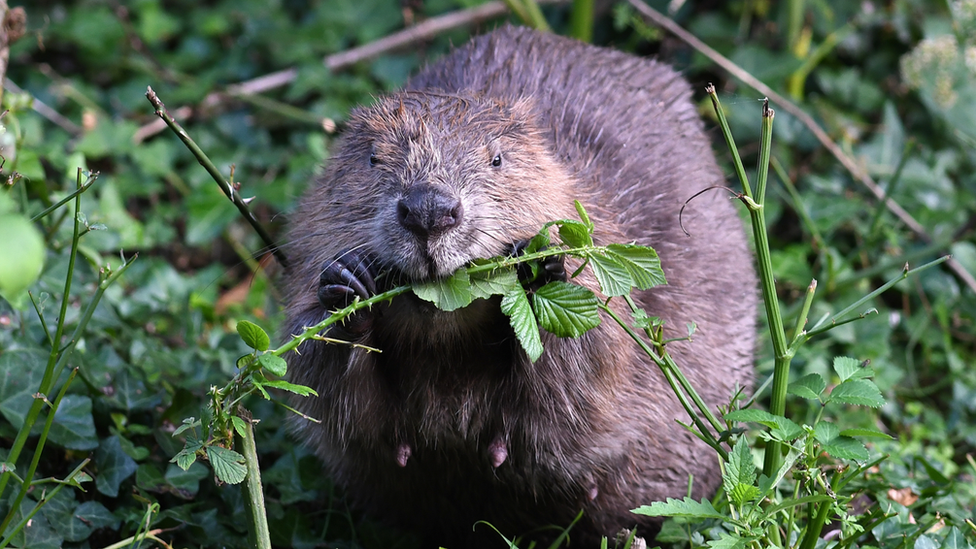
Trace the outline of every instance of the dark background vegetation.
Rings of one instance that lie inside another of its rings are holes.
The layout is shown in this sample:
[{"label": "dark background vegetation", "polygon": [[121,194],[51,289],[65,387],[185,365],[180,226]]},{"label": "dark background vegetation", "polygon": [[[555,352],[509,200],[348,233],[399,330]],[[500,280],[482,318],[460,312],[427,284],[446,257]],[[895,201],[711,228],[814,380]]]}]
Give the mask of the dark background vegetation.
[{"label": "dark background vegetation", "polygon": [[[184,126],[225,174],[233,168],[258,217],[278,236],[302,191],[326,161],[334,135],[324,130],[323,119],[342,125],[351,107],[397,87],[425,61],[466,40],[470,30],[455,31],[332,74],[322,65],[322,57],[387,36],[409,22],[472,6],[477,0],[216,0],[16,1],[28,14],[28,33],[11,47],[8,79],[72,123],[60,125],[24,107],[27,96],[6,91],[5,173],[24,176],[0,192],[28,201],[32,213],[74,188],[76,166],[101,173],[81,204],[88,221],[105,227],[86,235],[67,323],[75,322],[92,290],[97,266],[138,250],[140,258],[104,298],[71,361],[81,372],[59,410],[38,475],[63,477],[85,457],[93,457],[87,491],[64,490],[38,514],[21,545],[31,547],[103,547],[132,536],[151,503],[160,504],[151,523],[173,547],[244,547],[241,491],[233,486],[215,486],[208,468],[198,463],[185,472],[168,462],[183,444],[170,435],[184,418],[202,416],[209,387],[226,383],[239,356],[249,352],[234,332],[237,321],[250,319],[276,334],[281,317],[275,266],[257,238],[186,149],[167,131],[140,139],[139,128],[156,119],[143,93],[150,84],[169,108],[194,107]],[[790,181],[773,177],[767,209],[781,298],[789,315],[812,277],[820,282],[812,320],[840,309],[911,265],[951,252],[968,272],[976,274],[976,99],[976,3],[913,0],[687,1],[671,16],[684,27],[803,108],[922,225],[935,244],[925,241],[884,209],[796,120],[776,105],[773,155]],[[879,313],[811,342],[794,361],[796,376],[816,371],[830,377],[830,360],[840,354],[871,361],[888,404],[877,411],[851,411],[847,424],[879,427],[895,438],[871,445],[871,452],[892,454],[877,472],[870,500],[900,513],[885,529],[865,537],[866,545],[898,547],[898,529],[917,522],[928,532],[908,540],[916,547],[938,547],[945,538],[944,518],[956,524],[973,515],[976,432],[976,295],[953,271],[942,266],[899,284],[872,304]],[[274,544],[281,547],[411,547],[412,541],[352,514],[310,454],[285,432],[286,411],[262,399],[248,403],[255,416]],[[658,53],[685,73],[713,129],[703,87],[715,81],[748,166],[756,161],[761,94],[744,86],[684,43],[646,27],[625,3],[601,4],[593,41],[644,55]],[[36,387],[48,351],[35,313],[0,300],[0,457],[5,456]],[[63,285],[70,220],[57,225],[55,215],[41,226],[50,247],[41,279],[32,289],[54,318]],[[204,99],[237,83],[293,66],[299,72],[293,83],[263,94],[262,101],[225,96],[214,105]],[[566,32],[569,7],[543,8],[556,32]],[[817,410],[790,400],[792,418],[811,422]],[[764,346],[757,361],[760,381],[771,373],[770,350]],[[712,129],[721,164],[732,167],[717,130]],[[0,505],[4,516],[14,489],[8,486]],[[502,22],[498,19],[472,30],[484,31]]]}]

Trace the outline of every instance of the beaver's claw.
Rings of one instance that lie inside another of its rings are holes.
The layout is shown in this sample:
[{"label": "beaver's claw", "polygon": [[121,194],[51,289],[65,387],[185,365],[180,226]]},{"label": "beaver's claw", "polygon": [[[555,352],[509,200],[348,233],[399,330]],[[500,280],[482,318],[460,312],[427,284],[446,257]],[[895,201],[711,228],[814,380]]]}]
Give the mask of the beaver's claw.
[{"label": "beaver's claw", "polygon": [[[369,257],[355,250],[346,250],[338,254],[324,265],[320,278],[317,293],[317,299],[322,306],[329,311],[345,307],[352,303],[357,296],[364,300],[376,294],[376,288],[372,267],[375,262]],[[351,335],[359,335],[369,328],[372,318],[368,311],[362,310],[345,319],[345,323],[339,329]]]}]

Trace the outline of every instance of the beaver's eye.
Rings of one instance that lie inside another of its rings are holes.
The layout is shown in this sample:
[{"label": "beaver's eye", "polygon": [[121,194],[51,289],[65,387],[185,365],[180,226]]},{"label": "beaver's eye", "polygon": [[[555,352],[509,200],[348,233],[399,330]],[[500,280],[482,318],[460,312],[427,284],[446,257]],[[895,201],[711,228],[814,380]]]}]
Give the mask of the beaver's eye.
[{"label": "beaver's eye", "polygon": [[495,155],[490,164],[494,167],[500,167],[502,164],[502,159],[501,154],[496,154],[498,155]]},{"label": "beaver's eye", "polygon": [[381,163],[380,159],[378,157],[374,151],[371,151],[369,155],[369,163],[371,167],[375,166]]}]

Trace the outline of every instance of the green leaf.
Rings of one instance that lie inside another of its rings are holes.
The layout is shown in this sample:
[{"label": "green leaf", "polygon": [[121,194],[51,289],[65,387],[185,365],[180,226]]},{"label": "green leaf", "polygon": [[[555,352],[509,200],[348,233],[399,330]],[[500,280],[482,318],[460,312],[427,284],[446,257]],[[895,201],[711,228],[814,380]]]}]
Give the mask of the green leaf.
[{"label": "green leaf", "polygon": [[787,392],[805,399],[818,400],[821,394],[826,388],[826,383],[821,375],[815,373],[811,373],[795,381],[788,386]]},{"label": "green leaf", "polygon": [[232,416],[231,418],[233,426],[238,435],[242,436],[242,437],[246,435],[248,430],[248,426],[246,422],[241,418],[237,416]]},{"label": "green leaf", "polygon": [[90,450],[96,448],[99,444],[92,414],[92,402],[89,397],[77,395],[66,395],[61,401],[55,416],[49,435],[49,440],[67,449],[78,450]]},{"label": "green leaf", "polygon": [[842,430],[839,435],[843,436],[856,437],[856,436],[874,438],[893,439],[892,436],[879,430],[871,428],[851,428]]},{"label": "green leaf", "polygon": [[0,354],[0,413],[14,428],[18,429],[23,425],[26,416],[34,400],[32,395],[39,389],[48,355],[39,351],[23,349],[3,350]]},{"label": "green leaf", "polygon": [[839,436],[827,444],[823,444],[822,449],[835,458],[854,460],[862,462],[868,460],[869,454],[864,445],[855,439],[843,436]]},{"label": "green leaf", "polygon": [[941,549],[973,549],[971,544],[970,544],[961,530],[955,526],[952,526],[943,541]]},{"label": "green leaf", "polygon": [[475,273],[470,275],[470,290],[472,299],[487,298],[493,295],[503,295],[519,284],[517,272],[513,269],[497,269],[492,271]]},{"label": "green leaf", "polygon": [[314,390],[307,386],[295,384],[282,380],[270,380],[262,382],[262,385],[266,387],[270,387],[286,391],[303,396],[319,396]]},{"label": "green leaf", "polygon": [[454,273],[451,277],[415,284],[412,289],[415,295],[424,300],[432,303],[438,308],[444,311],[452,311],[470,304],[473,298],[470,289],[470,278],[465,270],[461,269]]},{"label": "green leaf", "polygon": [[834,401],[849,404],[866,406],[877,408],[885,404],[885,401],[876,385],[871,381],[864,379],[850,379],[834,387],[825,403]]},{"label": "green leaf", "polygon": [[840,436],[840,429],[830,422],[826,421],[819,421],[814,428],[814,438],[823,445],[827,444]]},{"label": "green leaf", "polygon": [[633,285],[633,281],[626,267],[613,259],[601,254],[595,253],[589,256],[594,273],[600,285],[602,293],[608,297],[622,296],[628,294]]},{"label": "green leaf", "polygon": [[599,325],[601,321],[598,310],[599,302],[593,292],[581,286],[564,282],[553,281],[538,289],[533,295],[533,307],[540,326],[558,337],[570,337],[577,338],[587,331]]},{"label": "green leaf", "polygon": [[164,477],[167,484],[179,492],[182,497],[192,497],[199,491],[199,482],[208,476],[208,469],[200,463],[196,462],[185,469],[176,465],[170,464],[165,472]]},{"label": "green leaf", "polygon": [[755,463],[750,449],[744,437],[740,437],[730,453],[727,467],[723,479],[723,484],[726,490],[732,497],[735,504],[740,506],[758,495],[758,491],[753,485],[756,479]]},{"label": "green leaf", "polygon": [[521,345],[532,362],[536,361],[541,356],[543,349],[538,326],[527,297],[521,286],[515,286],[503,297],[500,310],[510,318],[510,323]]},{"label": "green leaf", "polygon": [[179,435],[188,429],[192,429],[198,427],[202,425],[201,421],[191,417],[184,419],[181,426],[176,429],[172,435],[174,437]]},{"label": "green leaf", "polygon": [[169,461],[174,462],[185,471],[196,461],[197,456],[196,452],[203,447],[202,443],[196,442],[193,443],[187,442],[186,446]]},{"label": "green leaf", "polygon": [[[15,213],[0,213],[0,244],[0,283],[0,293],[10,304],[21,304],[26,296],[26,290],[39,278],[45,257],[45,244],[40,232],[26,217]],[[25,305],[21,308],[29,307],[29,303]]]},{"label": "green leaf", "polygon": [[741,549],[747,546],[748,540],[736,534],[724,532],[719,532],[719,540],[710,540],[705,544],[712,549]]},{"label": "green leaf", "polygon": [[138,467],[135,461],[124,452],[117,437],[112,436],[102,440],[94,454],[94,463],[98,471],[95,484],[98,491],[103,494],[110,497],[117,497],[120,484],[132,475]]},{"label": "green leaf", "polygon": [[803,429],[791,420],[782,416],[777,416],[762,410],[748,409],[732,411],[724,415],[725,419],[733,421],[759,423],[771,428],[776,435],[782,440],[790,440],[799,436],[803,433]]},{"label": "green leaf", "polygon": [[558,230],[560,238],[565,245],[574,248],[580,248],[594,245],[589,228],[584,223],[568,220],[562,220],[559,224]]},{"label": "green leaf", "polygon": [[583,205],[578,200],[574,200],[574,206],[576,210],[578,215],[583,223],[587,226],[590,232],[592,232],[594,228],[594,225],[590,219]]},{"label": "green leaf", "polygon": [[689,497],[685,497],[682,501],[672,498],[667,498],[667,502],[655,502],[650,505],[644,505],[632,510],[633,513],[648,516],[659,516],[682,517],[701,519],[712,519],[729,520],[729,517],[720,513],[714,508],[709,500],[703,499],[698,502]]},{"label": "green leaf", "polygon": [[643,290],[667,283],[661,265],[660,260],[655,250],[649,247],[636,245],[610,244],[607,248],[609,256],[627,269],[636,287]]},{"label": "green leaf", "polygon": [[861,379],[874,376],[874,372],[872,368],[866,366],[864,362],[848,357],[835,357],[833,363],[833,368],[842,382],[852,379]]},{"label": "green leaf", "polygon": [[244,457],[235,451],[218,446],[206,446],[206,453],[216,476],[222,482],[229,484],[238,484],[246,478],[247,471]]},{"label": "green leaf", "polygon": [[272,374],[280,377],[286,375],[287,371],[287,362],[283,359],[281,357],[270,354],[263,354],[258,357],[258,362],[260,366]]},{"label": "green leaf", "polygon": [[262,328],[251,322],[246,320],[242,320],[237,323],[237,332],[248,346],[259,351],[266,351],[270,345],[270,339],[268,335]]}]

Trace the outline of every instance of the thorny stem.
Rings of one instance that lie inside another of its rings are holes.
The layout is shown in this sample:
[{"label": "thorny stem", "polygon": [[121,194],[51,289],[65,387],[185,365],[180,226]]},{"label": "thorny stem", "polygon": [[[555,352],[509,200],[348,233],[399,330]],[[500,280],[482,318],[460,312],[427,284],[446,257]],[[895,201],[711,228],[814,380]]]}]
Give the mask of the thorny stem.
[{"label": "thorny stem", "polygon": [[209,158],[189,136],[185,130],[170,116],[162,102],[151,87],[148,87],[146,96],[155,109],[155,114],[165,122],[191,152],[197,160],[207,171],[225,194],[233,203],[244,218],[253,228],[282,265],[287,268],[288,264],[286,256],[254,216],[248,207],[247,202],[233,186],[224,177]]}]

